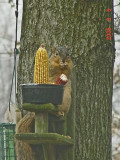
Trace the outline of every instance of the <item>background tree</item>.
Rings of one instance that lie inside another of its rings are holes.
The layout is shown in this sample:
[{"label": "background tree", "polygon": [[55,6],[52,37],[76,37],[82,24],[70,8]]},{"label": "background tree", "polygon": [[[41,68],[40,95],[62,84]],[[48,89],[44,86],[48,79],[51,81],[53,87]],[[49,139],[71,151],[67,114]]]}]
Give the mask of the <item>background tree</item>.
[{"label": "background tree", "polygon": [[[72,103],[70,111],[68,115],[67,122],[68,129],[67,133],[74,139],[74,151],[71,157],[75,160],[111,160],[111,123],[112,101],[112,87],[114,55],[113,16],[113,0],[90,1],[64,0],[48,0],[42,1],[38,0],[32,1],[27,0],[23,2],[23,18],[22,23],[21,46],[21,50],[18,69],[18,99],[19,105],[21,108],[20,96],[21,98],[19,86],[22,83],[26,83],[33,82],[33,67],[34,55],[36,51],[39,47],[41,43],[44,43],[49,53],[53,45],[62,45],[60,46],[68,45],[71,50],[71,55],[73,59],[75,67],[74,68],[74,75],[72,79],[73,96]],[[111,40],[106,40],[106,28],[111,28]],[[111,8],[111,12],[106,12],[107,8]],[[106,21],[106,18],[111,18],[111,21]],[[72,126],[68,125],[72,123]]]}]

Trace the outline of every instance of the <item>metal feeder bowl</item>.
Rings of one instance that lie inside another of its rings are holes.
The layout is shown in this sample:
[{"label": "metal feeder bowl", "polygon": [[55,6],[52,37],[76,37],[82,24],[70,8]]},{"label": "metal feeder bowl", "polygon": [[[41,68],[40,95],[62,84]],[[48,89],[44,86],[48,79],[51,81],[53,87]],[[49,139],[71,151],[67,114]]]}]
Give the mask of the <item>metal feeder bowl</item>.
[{"label": "metal feeder bowl", "polygon": [[63,85],[46,84],[38,84],[33,83],[29,84],[21,84],[22,91],[22,95],[23,103],[27,103],[42,104],[51,103],[56,105],[61,104],[62,104],[63,97],[64,87]]}]

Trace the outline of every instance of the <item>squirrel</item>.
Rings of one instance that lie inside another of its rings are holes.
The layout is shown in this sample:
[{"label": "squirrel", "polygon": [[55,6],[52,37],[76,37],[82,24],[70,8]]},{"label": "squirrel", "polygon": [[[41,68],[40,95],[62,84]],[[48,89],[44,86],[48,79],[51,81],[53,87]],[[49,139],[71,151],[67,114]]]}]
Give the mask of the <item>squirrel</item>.
[{"label": "squirrel", "polygon": [[53,52],[49,60],[50,64],[49,63],[50,69],[50,82],[55,82],[57,79],[61,74],[65,74],[67,76],[68,80],[67,84],[65,85],[63,99],[62,105],[59,105],[60,112],[58,112],[58,114],[63,115],[68,112],[70,107],[71,101],[71,83],[70,79],[69,79],[73,64],[72,65],[72,61],[71,59],[67,48],[65,47],[54,47]]},{"label": "squirrel", "polygon": [[[50,75],[49,80],[51,84],[51,82],[55,82],[57,79],[61,74],[65,74],[67,77],[68,81],[66,84],[64,89],[63,102],[61,105],[59,105],[60,112],[56,113],[59,115],[63,115],[66,114],[69,110],[71,102],[71,88],[70,75],[72,68],[72,61],[69,54],[68,49],[65,47],[54,47],[53,52],[50,58],[49,57]],[[15,138],[16,146],[15,144],[16,150],[16,152],[17,160],[36,160],[35,155],[35,149],[30,145],[16,139]],[[34,132],[34,129],[35,113],[30,113],[28,112],[18,123],[16,126],[16,133],[23,133]],[[26,153],[30,152],[29,153],[29,154]]]}]

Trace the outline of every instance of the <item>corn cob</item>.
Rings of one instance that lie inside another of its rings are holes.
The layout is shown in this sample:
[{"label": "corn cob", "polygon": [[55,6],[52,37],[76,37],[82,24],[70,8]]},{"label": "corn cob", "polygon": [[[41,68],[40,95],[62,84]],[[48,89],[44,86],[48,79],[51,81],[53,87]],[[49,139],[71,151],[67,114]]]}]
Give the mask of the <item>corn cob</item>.
[{"label": "corn cob", "polygon": [[37,52],[35,58],[34,74],[34,83],[47,84],[49,80],[49,67],[48,56],[47,52],[43,46],[41,47],[37,50]]}]

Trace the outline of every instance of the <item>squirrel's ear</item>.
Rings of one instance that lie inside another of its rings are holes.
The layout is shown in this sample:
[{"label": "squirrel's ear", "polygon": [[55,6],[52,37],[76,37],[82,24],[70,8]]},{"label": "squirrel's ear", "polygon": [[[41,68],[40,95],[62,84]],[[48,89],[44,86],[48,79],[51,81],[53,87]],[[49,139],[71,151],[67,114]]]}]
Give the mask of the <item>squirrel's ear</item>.
[{"label": "squirrel's ear", "polygon": [[56,47],[54,45],[52,48],[52,54],[56,54]]}]

